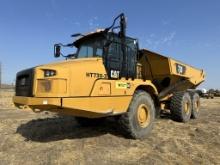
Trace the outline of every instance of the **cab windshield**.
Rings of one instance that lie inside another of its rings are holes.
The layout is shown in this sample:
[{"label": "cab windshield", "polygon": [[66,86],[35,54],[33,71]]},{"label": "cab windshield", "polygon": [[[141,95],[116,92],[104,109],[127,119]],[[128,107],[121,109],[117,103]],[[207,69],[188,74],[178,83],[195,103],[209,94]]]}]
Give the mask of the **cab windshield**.
[{"label": "cab windshield", "polygon": [[99,37],[95,39],[93,39],[87,40],[82,42],[78,47],[77,54],[77,58],[85,58],[98,57],[102,57],[103,55],[103,53],[104,39]]}]

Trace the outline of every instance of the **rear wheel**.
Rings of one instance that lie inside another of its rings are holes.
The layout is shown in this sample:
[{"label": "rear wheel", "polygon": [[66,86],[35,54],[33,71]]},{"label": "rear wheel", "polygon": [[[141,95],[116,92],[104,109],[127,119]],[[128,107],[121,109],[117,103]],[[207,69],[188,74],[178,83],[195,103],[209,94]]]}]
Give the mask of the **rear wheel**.
[{"label": "rear wheel", "polygon": [[190,120],[192,108],[191,100],[190,96],[188,92],[177,92],[176,94],[175,92],[171,99],[170,109],[171,111],[171,115],[174,120],[182,122],[186,122]]},{"label": "rear wheel", "polygon": [[192,93],[191,97],[192,99],[192,111],[191,118],[195,119],[198,118],[200,110],[200,98],[198,94],[196,93]]},{"label": "rear wheel", "polygon": [[136,139],[142,139],[146,137],[149,134],[153,127],[153,122],[155,118],[155,110],[154,103],[150,95],[144,91],[140,90],[137,90],[134,95],[132,100],[130,104],[127,112],[120,117],[119,122],[124,131],[129,135],[129,137]]}]

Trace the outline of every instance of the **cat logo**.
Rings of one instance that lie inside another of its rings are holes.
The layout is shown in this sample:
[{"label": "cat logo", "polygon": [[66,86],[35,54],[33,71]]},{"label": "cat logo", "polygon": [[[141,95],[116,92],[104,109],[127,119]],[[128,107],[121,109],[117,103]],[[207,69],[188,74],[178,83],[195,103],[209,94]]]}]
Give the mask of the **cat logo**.
[{"label": "cat logo", "polygon": [[180,64],[176,63],[176,72],[179,74],[183,74],[181,75],[185,74],[186,70],[186,67]]},{"label": "cat logo", "polygon": [[111,70],[111,78],[119,78],[119,74],[120,72],[116,70]]}]

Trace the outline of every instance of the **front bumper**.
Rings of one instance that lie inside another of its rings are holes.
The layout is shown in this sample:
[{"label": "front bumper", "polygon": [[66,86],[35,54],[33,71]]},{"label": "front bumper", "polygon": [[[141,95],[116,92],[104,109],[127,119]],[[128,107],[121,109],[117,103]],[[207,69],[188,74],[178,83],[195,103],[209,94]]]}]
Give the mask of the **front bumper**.
[{"label": "front bumper", "polygon": [[28,97],[18,96],[14,96],[13,98],[13,102],[18,105],[22,105],[35,106],[45,106],[45,108],[48,106],[55,106],[60,107],[61,105],[61,98],[44,98]]}]

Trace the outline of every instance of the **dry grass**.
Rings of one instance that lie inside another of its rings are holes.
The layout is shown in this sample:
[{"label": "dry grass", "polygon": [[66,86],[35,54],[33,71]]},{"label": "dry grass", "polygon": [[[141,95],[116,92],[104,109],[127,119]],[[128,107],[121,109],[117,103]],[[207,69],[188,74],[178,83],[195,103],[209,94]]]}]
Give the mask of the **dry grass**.
[{"label": "dry grass", "polygon": [[[96,127],[82,127],[77,124],[73,117],[56,116],[54,113],[35,113],[25,110],[17,110],[13,108],[6,108],[2,103],[0,110],[0,164],[65,164],[155,164],[219,164],[220,160],[220,98],[212,100],[202,100],[202,106],[200,119],[192,120],[188,123],[180,123],[172,121],[168,114],[155,122],[155,126],[150,136],[144,141],[127,139],[122,135],[115,120],[109,119],[101,125]],[[6,93],[1,99],[6,99],[6,96],[11,97]],[[7,103],[10,107],[11,102]]]},{"label": "dry grass", "polygon": [[14,89],[0,89],[0,107],[9,108],[9,107],[13,107],[14,105],[12,101],[12,98],[14,94]]}]

